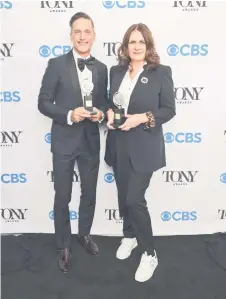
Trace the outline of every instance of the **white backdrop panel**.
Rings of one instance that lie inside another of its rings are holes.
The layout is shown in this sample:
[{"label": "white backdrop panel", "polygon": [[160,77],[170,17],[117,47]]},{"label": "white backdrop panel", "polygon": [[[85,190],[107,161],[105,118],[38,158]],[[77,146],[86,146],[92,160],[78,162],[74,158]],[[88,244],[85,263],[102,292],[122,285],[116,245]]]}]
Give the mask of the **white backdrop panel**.
[{"label": "white backdrop panel", "polygon": [[[162,63],[172,67],[175,89],[175,98],[177,105],[177,116],[164,126],[167,157],[167,166],[155,173],[146,194],[149,209],[152,217],[154,235],[200,234],[226,231],[226,78],[225,74],[226,64],[226,48],[225,29],[226,1],[78,1],[0,1],[1,25],[0,51],[1,73],[1,88],[0,92],[1,110],[1,134],[0,138],[2,155],[1,168],[1,224],[3,233],[18,233],[37,232],[50,233],[54,231],[52,215],[54,193],[53,188],[52,159],[50,151],[49,136],[51,121],[40,114],[37,108],[37,101],[41,80],[49,59],[67,52],[71,48],[69,21],[74,12],[83,11],[91,15],[94,21],[97,35],[92,54],[106,64],[109,68],[116,63],[116,50],[127,28],[134,23],[142,22],[148,25],[153,33],[157,50],[160,55]],[[100,126],[101,140],[101,161],[98,181],[97,204],[92,233],[106,235],[121,235],[122,224],[118,213],[117,192],[112,171],[103,161],[107,128]],[[70,204],[72,229],[73,233],[77,233],[78,211],[80,196],[80,185],[79,172],[75,166],[72,200]]]}]

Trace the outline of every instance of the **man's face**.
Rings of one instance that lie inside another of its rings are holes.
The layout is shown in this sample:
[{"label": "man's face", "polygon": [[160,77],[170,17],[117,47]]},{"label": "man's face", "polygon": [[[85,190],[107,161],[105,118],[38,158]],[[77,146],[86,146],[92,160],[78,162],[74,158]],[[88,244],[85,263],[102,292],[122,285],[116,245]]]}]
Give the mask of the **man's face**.
[{"label": "man's face", "polygon": [[91,48],[95,39],[95,34],[94,29],[90,20],[82,18],[81,18],[77,20],[72,24],[71,35],[71,40],[75,49],[78,53],[80,55],[84,57],[88,56],[90,54]]}]

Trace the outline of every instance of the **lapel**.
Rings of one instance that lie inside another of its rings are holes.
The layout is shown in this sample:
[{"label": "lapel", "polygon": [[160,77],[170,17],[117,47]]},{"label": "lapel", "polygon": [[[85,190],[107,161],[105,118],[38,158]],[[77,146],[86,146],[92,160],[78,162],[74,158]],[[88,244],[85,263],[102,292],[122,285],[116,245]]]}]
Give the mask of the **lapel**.
[{"label": "lapel", "polygon": [[68,68],[70,73],[70,77],[72,82],[73,88],[74,86],[74,91],[76,95],[76,100],[80,106],[83,106],[83,102],[81,90],[79,82],[79,80],[76,65],[74,59],[73,53],[72,50],[67,54],[67,60]]},{"label": "lapel", "polygon": [[[150,84],[150,80],[154,79],[153,78],[154,71],[153,69],[149,70],[145,65],[144,68],[144,69],[138,78],[138,79],[131,94],[130,100],[128,108],[128,111],[130,107],[137,99],[138,101],[141,94],[142,94],[144,85],[149,84]],[[144,83],[141,81],[143,78],[148,80],[147,83]]]},{"label": "lapel", "polygon": [[112,92],[113,90],[112,97],[113,98],[114,93],[117,92],[118,92],[120,85],[122,82],[123,78],[125,75],[128,69],[128,67],[120,66],[118,69],[117,76],[116,74],[114,81],[113,80],[113,85]]},{"label": "lapel", "polygon": [[92,71],[92,80],[94,87],[92,93],[92,94],[94,98],[97,92],[98,80],[98,72],[96,62],[96,60],[93,65],[88,68]]}]

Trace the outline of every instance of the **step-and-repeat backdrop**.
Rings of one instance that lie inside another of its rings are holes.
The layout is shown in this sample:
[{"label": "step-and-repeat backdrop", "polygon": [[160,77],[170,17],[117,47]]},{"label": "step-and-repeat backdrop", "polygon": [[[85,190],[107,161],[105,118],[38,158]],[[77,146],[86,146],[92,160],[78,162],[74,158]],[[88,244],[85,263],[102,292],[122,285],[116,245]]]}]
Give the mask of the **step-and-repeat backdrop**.
[{"label": "step-and-repeat backdrop", "polygon": [[[2,155],[1,164],[1,224],[3,233],[54,232],[53,219],[53,201],[54,197],[53,184],[52,158],[50,150],[51,137],[50,133],[51,121],[38,112],[37,101],[41,80],[49,59],[66,53],[71,49],[69,20],[75,12],[83,11],[89,14],[94,20],[97,36],[92,54],[106,64],[109,68],[116,63],[116,53],[126,29],[133,23],[143,22],[148,25],[153,33],[157,50],[161,58],[161,63],[171,66],[175,85],[175,97],[177,108],[177,116],[164,126],[167,157],[167,166],[155,173],[146,195],[155,235],[200,234],[226,231],[226,40],[225,36],[226,18],[226,1],[175,1],[171,0],[139,1],[44,1],[0,1],[1,25],[0,50],[1,76],[0,98],[1,104],[1,133],[0,138]],[[101,161],[98,184],[96,213],[92,233],[106,235],[121,235],[122,221],[119,217],[115,182],[112,169],[107,166],[103,159],[107,129],[101,126]],[[70,216],[73,232],[77,234],[78,209],[80,198],[80,175],[75,166],[73,179],[74,183],[72,200],[70,204]]]}]

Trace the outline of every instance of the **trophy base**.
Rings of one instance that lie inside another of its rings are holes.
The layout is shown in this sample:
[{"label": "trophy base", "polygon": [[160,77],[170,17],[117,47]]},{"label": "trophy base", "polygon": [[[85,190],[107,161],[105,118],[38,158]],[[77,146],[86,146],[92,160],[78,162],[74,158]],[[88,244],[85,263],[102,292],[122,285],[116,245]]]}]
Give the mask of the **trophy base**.
[{"label": "trophy base", "polygon": [[113,122],[113,126],[116,130],[117,129],[122,125],[120,124],[114,124]]},{"label": "trophy base", "polygon": [[85,107],[84,105],[85,110],[90,111],[88,112],[93,112],[93,107]]},{"label": "trophy base", "polygon": [[114,110],[114,119],[113,126],[116,130],[117,129],[125,122],[125,112],[123,108],[117,108],[115,109]]},{"label": "trophy base", "polygon": [[125,119],[127,118],[123,117],[120,122],[113,122],[113,126],[115,129],[119,129],[120,131],[119,127],[124,124],[124,122],[127,120]]},{"label": "trophy base", "polygon": [[93,107],[83,107],[89,112],[90,112],[91,115],[96,115],[97,113],[98,112],[94,110]]},{"label": "trophy base", "polygon": [[92,112],[93,112],[93,108],[92,95],[88,95],[84,96],[84,107],[87,111]]},{"label": "trophy base", "polygon": [[97,111],[93,111],[95,110],[91,111],[90,115],[91,114],[92,115],[96,115],[97,113]]}]

